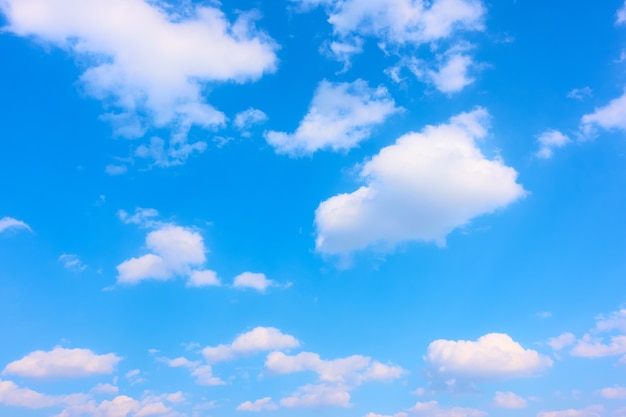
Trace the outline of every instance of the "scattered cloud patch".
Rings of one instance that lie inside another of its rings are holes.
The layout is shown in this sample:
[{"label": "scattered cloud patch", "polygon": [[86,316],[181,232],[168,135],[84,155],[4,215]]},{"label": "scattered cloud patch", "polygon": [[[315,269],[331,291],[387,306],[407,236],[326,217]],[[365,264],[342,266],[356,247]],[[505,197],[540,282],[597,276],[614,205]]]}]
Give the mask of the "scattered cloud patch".
[{"label": "scattered cloud patch", "polygon": [[575,88],[569,92],[568,91],[567,98],[569,98],[578,100],[582,100],[588,97],[591,97],[593,93],[592,89],[590,87],[586,86],[587,87],[579,88]]},{"label": "scattered cloud patch", "polygon": [[583,138],[591,138],[597,135],[597,129],[626,131],[626,92],[623,95],[611,101],[605,107],[596,108],[594,112],[583,116],[581,120],[581,124],[580,128]]},{"label": "scattered cloud patch", "polygon": [[115,385],[110,384],[106,383],[100,383],[95,386],[95,387],[91,389],[91,392],[95,394],[110,395],[115,395],[119,393],[119,389],[120,388]]},{"label": "scattered cloud patch", "polygon": [[617,17],[616,24],[622,24],[626,23],[626,2],[625,2],[622,8],[619,9],[617,13]]},{"label": "scattered cloud patch", "polygon": [[512,392],[504,392],[496,391],[493,401],[493,406],[497,408],[510,409],[522,409],[527,407],[527,401],[523,398],[519,396]]},{"label": "scattered cloud patch", "polygon": [[211,270],[204,270],[200,271],[193,271],[190,276],[186,284],[187,287],[193,287],[200,288],[198,287],[217,286],[222,286],[221,282],[218,277],[216,272]]},{"label": "scattered cloud patch", "polygon": [[250,136],[249,129],[257,125],[265,123],[268,119],[268,117],[263,111],[254,108],[250,108],[237,114],[234,119],[233,124],[238,130],[242,131],[242,136],[246,137]]},{"label": "scattered cloud patch", "polygon": [[543,411],[538,413],[536,417],[601,417],[604,410],[604,406],[593,406],[583,409],[571,409],[555,411]]},{"label": "scattered cloud patch", "polygon": [[253,402],[247,401],[237,406],[236,409],[238,411],[247,411],[254,412],[267,411],[271,411],[275,410],[279,407],[271,401],[273,400],[269,396],[264,398],[260,399]]},{"label": "scattered cloud patch", "polygon": [[20,230],[20,229],[29,231],[33,232],[29,225],[22,221],[11,217],[5,217],[0,220],[0,233],[2,233],[11,230]]},{"label": "scattered cloud patch", "polygon": [[[578,341],[571,351],[571,355],[576,356],[590,358],[596,358],[622,355],[626,354],[626,307],[618,310],[611,313],[607,316],[603,315],[599,315],[595,318],[596,322],[594,327]],[[626,355],[621,359],[626,362]]]},{"label": "scattered cloud patch", "polygon": [[271,131],[265,133],[266,141],[275,148],[277,153],[289,155],[293,157],[312,154],[319,150],[345,151],[353,148],[371,135],[374,127],[381,124],[390,116],[400,110],[385,87],[370,88],[365,81],[360,80],[350,83],[332,83],[328,81],[322,81],[318,86],[311,103],[308,112],[294,133]]},{"label": "scattered cloud patch", "polygon": [[478,216],[491,213],[505,207],[526,195],[526,191],[516,181],[518,174],[513,168],[506,166],[500,158],[492,159],[485,158],[476,141],[486,138],[489,116],[486,110],[479,108],[453,117],[448,123],[424,128],[421,133],[409,133],[399,138],[394,145],[383,148],[379,153],[363,164],[359,178],[366,183],[354,192],[337,195],[321,203],[314,214],[317,232],[316,250],[324,254],[345,254],[375,245],[393,247],[402,242],[417,241],[444,243],[447,234]]},{"label": "scattered cloud patch", "polygon": [[127,166],[125,165],[113,164],[107,164],[105,168],[105,173],[111,176],[117,176],[125,174],[128,170]]},{"label": "scattered cloud patch", "polygon": [[476,409],[457,407],[447,408],[441,407],[437,401],[431,401],[427,402],[418,402],[409,410],[414,414],[418,416],[429,417],[485,417],[487,413]]},{"label": "scattered cloud patch", "polygon": [[227,345],[223,344],[215,347],[205,347],[201,352],[209,363],[215,363],[233,359],[238,356],[251,354],[256,352],[287,349],[299,347],[300,343],[295,337],[281,332],[280,330],[272,327],[257,327],[250,331],[239,335],[235,339],[232,343]]},{"label": "scattered cloud patch", "polygon": [[563,147],[571,143],[571,139],[565,135],[561,132],[556,130],[548,130],[538,135],[537,140],[540,149],[536,152],[535,156],[542,159],[550,159],[553,155],[555,149]]},{"label": "scattered cloud patch", "polygon": [[626,399],[626,387],[614,386],[616,387],[610,387],[602,389],[600,392],[602,396],[603,397],[607,399],[620,399],[618,400]]},{"label": "scattered cloud patch", "polygon": [[9,363],[4,369],[2,375],[15,375],[32,378],[78,378],[92,375],[107,374],[113,373],[117,364],[121,361],[121,358],[112,353],[101,355],[96,354],[88,349],[68,349],[58,346],[50,351],[35,351],[18,360]]},{"label": "scattered cloud patch", "polygon": [[549,339],[547,343],[553,350],[559,351],[566,347],[573,345],[576,341],[575,335],[571,333],[564,333],[559,336]]},{"label": "scattered cloud patch", "polygon": [[318,384],[316,385],[307,385],[300,388],[290,396],[280,400],[280,405],[287,408],[305,408],[328,407],[341,407],[345,408],[350,407],[350,394],[346,388],[334,385]]},{"label": "scattered cloud patch", "polygon": [[39,409],[74,403],[85,399],[86,396],[82,394],[76,394],[60,396],[52,396],[43,394],[28,388],[19,387],[15,382],[0,379],[0,405],[15,407],[20,407],[32,409]]},{"label": "scattered cloud patch", "polygon": [[265,274],[259,273],[245,272],[234,278],[233,287],[239,289],[253,289],[262,293],[266,291],[268,287],[276,286],[278,285],[275,281],[267,279]]},{"label": "scattered cloud patch", "polygon": [[74,272],[80,273],[87,269],[87,265],[83,264],[78,255],[72,254],[63,254],[59,257],[59,261],[63,264],[64,268]]},{"label": "scattered cloud patch", "polygon": [[159,212],[155,209],[149,208],[145,208],[137,207],[132,215],[124,210],[118,210],[117,215],[120,220],[126,224],[135,224],[143,226],[154,226],[156,222],[152,219],[159,217]]}]

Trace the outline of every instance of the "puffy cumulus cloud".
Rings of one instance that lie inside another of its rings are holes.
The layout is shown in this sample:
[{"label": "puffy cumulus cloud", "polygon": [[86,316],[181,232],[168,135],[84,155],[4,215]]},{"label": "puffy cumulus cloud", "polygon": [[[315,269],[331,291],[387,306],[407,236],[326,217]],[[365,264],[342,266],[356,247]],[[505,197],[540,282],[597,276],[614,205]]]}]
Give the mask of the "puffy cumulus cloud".
[{"label": "puffy cumulus cloud", "polygon": [[219,378],[213,375],[213,371],[211,365],[204,365],[191,368],[191,375],[196,378],[196,384],[206,386],[212,386],[223,385],[226,383]]},{"label": "puffy cumulus cloud", "polygon": [[23,377],[38,378],[73,378],[101,374],[112,374],[116,366],[122,359],[113,353],[99,355],[88,349],[68,349],[61,347],[56,347],[50,351],[35,351],[18,360],[9,363],[4,369],[2,375],[18,375]]},{"label": "puffy cumulus cloud", "polygon": [[268,355],[265,364],[266,368],[271,372],[279,374],[286,374],[307,371],[315,372],[318,376],[320,381],[327,383],[335,383],[347,386],[355,386],[367,381],[380,381],[398,379],[406,372],[400,367],[393,365],[386,365],[379,362],[373,362],[371,358],[359,355],[355,355],[333,360],[322,360],[318,354],[309,352],[302,352],[292,357],[281,352],[273,352]]},{"label": "puffy cumulus cloud", "polygon": [[268,287],[275,286],[277,285],[275,281],[267,279],[266,275],[262,273],[245,272],[234,278],[233,287],[239,289],[253,289],[262,293],[266,291]]},{"label": "puffy cumulus cloud", "polygon": [[581,125],[580,129],[583,137],[592,137],[596,135],[598,128],[606,130],[626,130],[626,92],[621,96],[611,101],[605,107],[596,108],[594,112],[583,116],[581,120]]},{"label": "puffy cumulus cloud", "polygon": [[[210,285],[219,285],[219,279],[214,271],[200,269],[206,261],[205,253],[207,252],[202,236],[194,230],[170,224],[158,224],[158,228],[148,233],[146,240],[146,247],[151,252],[140,257],[128,259],[117,266],[118,275],[116,280],[120,284],[134,285],[144,280],[170,280],[177,276],[183,276],[188,277],[187,287],[200,287]],[[132,216],[124,218],[129,222],[144,222],[150,217],[141,211]]]},{"label": "puffy cumulus cloud", "polygon": [[601,413],[604,411],[604,406],[593,406],[583,409],[571,409],[555,411],[543,411],[538,413],[536,417],[601,417]]},{"label": "puffy cumulus cloud", "polygon": [[596,317],[595,332],[602,332],[619,331],[626,334],[626,308],[623,307],[618,310],[610,313],[608,316],[600,315]]},{"label": "puffy cumulus cloud", "polygon": [[527,401],[523,398],[519,396],[512,392],[504,392],[496,391],[493,401],[493,406],[497,408],[512,409],[521,409],[527,407]]},{"label": "puffy cumulus cloud", "polygon": [[214,363],[232,359],[239,355],[251,354],[257,352],[295,348],[300,346],[300,342],[293,336],[283,333],[278,329],[271,327],[257,327],[250,331],[239,335],[235,339],[230,345],[222,344],[215,347],[206,347],[201,351],[207,362]]},{"label": "puffy cumulus cloud", "polygon": [[74,272],[82,272],[87,269],[88,266],[84,264],[81,260],[78,255],[72,254],[63,254],[59,257],[59,261],[63,264],[64,268]]},{"label": "puffy cumulus cloud", "polygon": [[[406,0],[384,0],[365,2],[357,0],[291,0],[308,8],[321,5],[325,7],[329,16],[328,22],[332,25],[334,34],[345,44],[357,46],[359,37],[376,37],[383,43],[399,46],[407,44],[417,45],[434,42],[450,37],[459,31],[480,31],[484,29],[483,23],[486,9],[481,0],[436,0],[429,2]],[[356,53],[360,48],[354,48]]]},{"label": "puffy cumulus cloud", "polygon": [[571,139],[566,135],[559,131],[555,130],[548,130],[537,136],[537,141],[539,145],[539,150],[535,154],[536,157],[543,159],[550,159],[553,155],[555,149],[563,147],[571,143]]},{"label": "puffy cumulus cloud", "polygon": [[[96,0],[88,2],[80,0],[2,0],[0,7],[8,22],[7,30],[19,36],[32,37],[49,44],[60,47],[76,56],[88,68],[79,79],[86,93],[105,102],[113,111],[103,118],[110,120],[118,134],[133,137],[144,135],[147,125],[159,127],[175,127],[183,136],[192,125],[205,128],[225,124],[225,116],[205,101],[203,92],[207,83],[228,81],[243,82],[255,80],[275,69],[277,59],[275,53],[276,45],[267,35],[253,26],[256,13],[243,13],[232,23],[218,8],[212,5],[166,7],[165,3],[145,0]],[[186,144],[186,136],[172,138],[170,157],[175,160],[181,156],[177,152],[189,153],[191,146],[207,146],[202,142],[192,145]],[[113,168],[108,172],[114,174],[120,171]]]},{"label": "puffy cumulus cloud", "polygon": [[22,221],[11,217],[5,217],[0,220],[0,233],[10,230],[17,230],[21,229],[29,231],[32,231],[29,225]]},{"label": "puffy cumulus cloud", "polygon": [[278,153],[296,156],[311,154],[319,150],[328,149],[335,151],[347,150],[355,147],[370,136],[374,127],[381,124],[392,114],[399,111],[389,93],[385,87],[370,88],[365,81],[360,80],[350,83],[333,83],[326,81],[322,81],[317,88],[307,114],[301,122],[295,132],[291,134],[274,131],[269,131],[264,134],[268,143],[274,147]]},{"label": "puffy cumulus cloud", "polygon": [[456,381],[457,383],[532,376],[552,366],[552,360],[531,349],[525,349],[506,334],[492,333],[481,337],[474,341],[468,341],[436,340],[429,345],[425,358],[433,380],[450,381]]},{"label": "puffy cumulus cloud", "polygon": [[264,398],[260,399],[253,402],[247,401],[237,406],[236,409],[238,411],[247,411],[254,412],[267,411],[271,411],[275,410],[279,407],[271,401],[273,400],[269,396]]},{"label": "puffy cumulus cloud", "polygon": [[280,405],[287,408],[336,407],[349,407],[351,397],[349,392],[346,388],[339,385],[315,384],[317,385],[307,385],[300,388],[293,394],[280,400]]},{"label": "puffy cumulus cloud", "polygon": [[437,401],[430,401],[428,402],[419,402],[409,409],[411,412],[418,416],[431,417],[485,417],[488,413],[475,409],[458,407],[446,408],[440,406]]},{"label": "puffy cumulus cloud", "polygon": [[405,134],[395,144],[384,148],[361,167],[360,178],[367,183],[354,192],[337,195],[321,203],[314,214],[317,231],[316,250],[325,254],[344,254],[377,244],[392,247],[404,241],[433,241],[442,244],[447,234],[478,216],[494,212],[525,196],[527,192],[516,182],[517,172],[498,159],[487,159],[476,143],[486,136],[489,116],[486,110],[478,108],[473,111],[453,117],[448,123],[424,128],[422,132]]},{"label": "puffy cumulus cloud", "polygon": [[576,342],[576,338],[574,334],[570,333],[564,333],[559,336],[551,338],[548,340],[547,344],[555,350],[559,351],[568,346],[570,346]]},{"label": "puffy cumulus cloud", "polygon": [[0,379],[0,404],[5,406],[20,407],[35,409],[47,408],[80,400],[84,396],[80,395],[60,396],[51,396],[40,393],[27,388],[19,387],[15,382]]}]

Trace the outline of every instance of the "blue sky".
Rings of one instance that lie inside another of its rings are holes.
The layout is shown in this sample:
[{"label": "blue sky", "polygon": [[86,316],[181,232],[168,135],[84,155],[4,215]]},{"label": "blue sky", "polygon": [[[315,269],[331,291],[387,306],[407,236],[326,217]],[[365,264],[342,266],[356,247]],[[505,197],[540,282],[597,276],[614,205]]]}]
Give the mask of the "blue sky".
[{"label": "blue sky", "polygon": [[25,417],[198,417],[243,415],[369,417],[626,417],[626,298],[625,287],[626,207],[626,4],[619,0],[601,2],[512,0],[282,0],[278,1],[0,0],[2,65],[0,69],[0,178],[0,416]]}]

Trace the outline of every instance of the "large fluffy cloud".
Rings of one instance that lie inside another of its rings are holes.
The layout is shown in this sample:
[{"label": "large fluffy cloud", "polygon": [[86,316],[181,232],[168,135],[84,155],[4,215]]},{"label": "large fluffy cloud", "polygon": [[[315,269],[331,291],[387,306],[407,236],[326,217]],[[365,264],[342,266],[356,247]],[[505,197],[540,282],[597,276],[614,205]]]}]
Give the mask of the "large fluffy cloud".
[{"label": "large fluffy cloud", "polygon": [[239,355],[250,354],[256,352],[295,348],[300,346],[300,342],[293,336],[283,333],[278,329],[271,327],[258,327],[237,336],[231,344],[223,344],[213,347],[206,347],[201,351],[208,362],[214,363],[232,359]]},{"label": "large fluffy cloud", "polygon": [[452,381],[472,383],[478,381],[532,376],[552,366],[552,360],[534,350],[526,349],[506,334],[492,333],[481,337],[474,341],[458,340],[436,340],[429,345],[425,359],[433,380],[444,381]]},{"label": "large fluffy cloud", "polygon": [[367,184],[351,193],[337,195],[319,204],[315,216],[317,231],[316,249],[321,253],[338,254],[364,249],[373,244],[392,246],[404,241],[427,241],[444,242],[446,235],[456,228],[466,224],[473,218],[503,208],[527,194],[522,186],[516,182],[518,172],[504,164],[500,158],[489,159],[481,151],[476,141],[486,137],[489,116],[486,110],[480,108],[453,117],[448,123],[427,127],[418,133],[409,133],[399,138],[395,144],[384,148],[361,167],[360,178]]},{"label": "large fluffy cloud", "polygon": [[20,36],[33,37],[39,40],[62,48],[77,56],[87,69],[80,78],[80,83],[88,94],[103,101],[114,110],[104,118],[111,121],[121,135],[134,137],[143,135],[147,123],[156,126],[176,127],[182,135],[174,137],[166,156],[176,162],[205,145],[187,145],[184,135],[191,125],[209,127],[224,124],[225,116],[206,102],[203,93],[206,83],[228,81],[243,82],[257,79],[267,72],[274,70],[276,65],[275,44],[268,36],[253,26],[254,13],[241,13],[236,21],[230,22],[217,7],[208,5],[167,7],[165,2],[141,0],[4,0],[0,2],[0,9],[10,23],[6,29]]},{"label": "large fluffy cloud", "polygon": [[333,83],[326,81],[322,81],[317,88],[308,112],[294,133],[290,134],[282,132],[272,131],[266,132],[265,136],[268,143],[275,147],[277,152],[295,156],[313,153],[318,150],[329,149],[336,151],[351,149],[370,136],[373,127],[382,123],[392,114],[399,111],[386,88],[380,86],[376,88],[370,88],[364,80],[358,80],[352,83]]},{"label": "large fluffy cloud", "polygon": [[121,359],[121,358],[112,353],[99,355],[88,349],[68,349],[60,347],[56,347],[50,351],[35,351],[16,361],[9,363],[4,369],[2,373],[5,375],[17,375],[25,377],[38,378],[49,378],[56,377],[67,378],[82,377],[99,374],[111,374]]}]

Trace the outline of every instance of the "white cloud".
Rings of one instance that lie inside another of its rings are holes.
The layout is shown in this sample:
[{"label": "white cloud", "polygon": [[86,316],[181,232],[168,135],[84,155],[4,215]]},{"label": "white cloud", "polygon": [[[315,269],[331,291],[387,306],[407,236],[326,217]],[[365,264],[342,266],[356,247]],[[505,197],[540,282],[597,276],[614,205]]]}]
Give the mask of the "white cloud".
[{"label": "white cloud", "polygon": [[621,9],[619,9],[617,13],[617,17],[616,24],[621,24],[626,23],[626,2],[625,2]]},{"label": "white cloud", "polygon": [[52,350],[47,352],[39,350],[31,353],[19,360],[9,363],[4,369],[2,373],[5,375],[18,375],[23,377],[40,378],[50,378],[54,377],[67,378],[83,377],[92,375],[103,374],[111,374],[121,359],[121,358],[112,353],[101,355],[96,354],[88,349],[68,349],[60,347],[56,347]]},{"label": "white cloud", "polygon": [[0,220],[0,233],[13,229],[22,229],[32,231],[29,225],[22,221],[11,217],[5,217]]},{"label": "white cloud", "polygon": [[350,407],[350,394],[346,388],[336,385],[316,384],[318,385],[307,385],[300,388],[292,396],[284,398],[280,400],[280,405],[289,408],[312,407]]},{"label": "white cloud", "polygon": [[161,401],[160,397],[148,396],[140,401],[124,395],[120,395],[111,400],[105,400],[98,404],[94,401],[84,402],[80,404],[72,405],[68,407],[54,417],[77,417],[81,416],[100,417],[137,417],[160,416],[174,417],[180,415]]},{"label": "white cloud", "polygon": [[570,138],[559,131],[555,130],[547,130],[539,135],[537,138],[537,142],[539,143],[539,150],[536,152],[535,156],[539,158],[546,159],[550,159],[553,155],[554,149],[561,148],[572,142]]},{"label": "white cloud", "polygon": [[261,273],[245,272],[234,278],[233,287],[239,289],[254,289],[260,292],[265,292],[268,287],[274,286],[278,285],[274,281],[266,278],[265,274]]},{"label": "white cloud", "polygon": [[152,219],[159,216],[159,212],[155,209],[149,208],[145,208],[137,207],[132,215],[124,210],[118,210],[117,214],[120,220],[126,224],[135,224],[143,226],[154,226],[156,222]]},{"label": "white cloud", "polygon": [[119,388],[116,386],[111,384],[105,383],[99,383],[93,388],[92,388],[91,392],[97,394],[111,395],[115,395],[119,392]]},{"label": "white cloud", "polygon": [[583,116],[581,120],[581,131],[584,137],[593,137],[596,133],[598,127],[607,130],[626,130],[626,92],[621,96],[613,100],[607,105],[603,107],[596,108],[594,112]]},{"label": "white cloud", "polygon": [[547,319],[551,317],[552,317],[552,313],[548,311],[542,311],[544,312],[540,312],[536,313],[536,316],[541,319]]},{"label": "white cloud", "polygon": [[399,74],[402,68],[406,67],[421,81],[428,84],[432,84],[436,89],[443,93],[449,94],[458,92],[475,81],[475,78],[469,75],[470,70],[477,66],[472,57],[465,52],[464,48],[453,48],[446,53],[438,57],[438,61],[436,65],[430,64],[423,60],[415,58],[404,59],[398,65],[387,70],[388,75],[396,82],[402,81]]},{"label": "white cloud", "polygon": [[191,375],[195,377],[197,385],[212,386],[223,385],[226,383],[219,378],[214,376],[213,373],[212,367],[208,365],[198,366],[199,367],[192,368]]},{"label": "white cloud", "polygon": [[314,214],[317,231],[316,250],[326,254],[343,254],[377,244],[391,247],[406,241],[433,241],[442,244],[447,234],[478,216],[494,212],[525,196],[526,192],[516,181],[518,172],[508,167],[498,158],[491,160],[484,156],[476,142],[486,136],[489,115],[486,110],[479,108],[469,113],[463,113],[452,118],[449,123],[424,128],[421,133],[409,133],[399,138],[395,144],[384,148],[361,168],[360,178],[368,184],[351,193],[337,195],[321,203]]},{"label": "white cloud", "polygon": [[610,313],[608,317],[602,315],[596,316],[596,323],[594,331],[597,332],[607,332],[616,330],[621,332],[626,333],[626,308],[621,308],[614,312]]},{"label": "white cloud", "polygon": [[105,173],[109,175],[114,176],[122,175],[126,173],[128,169],[127,166],[123,165],[115,164],[107,164],[105,168]]},{"label": "white cloud", "polygon": [[511,409],[521,409],[527,407],[527,401],[523,398],[519,396],[512,392],[503,392],[497,391],[494,396],[493,403],[494,407],[498,408]]},{"label": "white cloud", "polygon": [[299,347],[300,343],[296,338],[288,334],[284,334],[278,329],[271,327],[257,327],[252,330],[240,335],[229,345],[221,345],[214,347],[206,347],[201,351],[208,362],[214,363],[232,359],[237,356],[263,351],[279,350]]},{"label": "white cloud", "polygon": [[600,392],[602,396],[603,397],[607,399],[626,399],[626,387],[614,386],[616,387],[610,387],[602,389]]},{"label": "white cloud", "polygon": [[50,407],[65,403],[68,401],[68,397],[45,395],[27,388],[21,388],[13,382],[0,379],[0,404],[6,406],[21,407],[34,409],[38,409]]},{"label": "white cloud", "polygon": [[[328,22],[332,25],[334,34],[343,42],[354,43],[354,39],[371,36],[379,39],[381,44],[389,44],[399,46],[409,43],[416,45],[433,42],[450,37],[460,31],[480,31],[484,29],[483,22],[486,10],[481,0],[436,0],[430,3],[407,0],[384,0],[364,2],[357,0],[291,0],[306,6],[324,5],[329,16]],[[345,61],[345,56],[338,56]],[[361,52],[357,48],[354,52]]]},{"label": "white cloud", "polygon": [[365,81],[359,79],[352,83],[333,83],[326,81],[322,81],[317,88],[307,114],[294,133],[290,134],[282,132],[270,131],[265,133],[265,137],[268,143],[275,147],[277,153],[287,154],[291,156],[298,156],[310,154],[323,149],[330,149],[334,151],[348,150],[355,147],[370,136],[374,127],[381,124],[392,114],[399,111],[389,93],[385,87],[370,88]]},{"label": "white cloud", "polygon": [[392,415],[386,415],[378,414],[370,412],[364,417],[408,417],[408,414],[404,412],[400,412]]},{"label": "white cloud", "polygon": [[570,346],[576,342],[576,338],[574,334],[570,333],[564,333],[557,337],[551,338],[546,343],[555,350],[559,351],[568,346]]},{"label": "white cloud", "polygon": [[261,124],[267,121],[268,119],[267,115],[262,111],[258,109],[252,108],[248,108],[248,109],[237,114],[234,119],[233,124],[236,128],[243,131],[248,129],[256,125]]},{"label": "white cloud", "polygon": [[425,358],[432,377],[436,380],[447,380],[454,379],[458,382],[468,382],[532,376],[552,366],[552,360],[531,349],[525,349],[506,334],[492,333],[481,337],[476,341],[466,341],[436,340],[429,345]]},{"label": "white cloud", "polygon": [[380,381],[398,379],[406,372],[400,367],[393,365],[386,365],[379,362],[372,362],[371,358],[359,355],[355,355],[344,358],[329,360],[322,360],[318,354],[310,352],[302,352],[293,356],[289,356],[281,352],[272,352],[267,357],[265,365],[269,371],[280,374],[286,374],[307,371],[316,372],[321,382],[341,384],[345,386],[356,386],[366,381]]},{"label": "white cloud", "polygon": [[593,406],[583,409],[571,409],[556,411],[543,411],[538,413],[536,417],[601,417],[601,413],[605,410],[602,406]]},{"label": "white cloud", "polygon": [[[274,70],[276,65],[275,44],[267,35],[254,27],[255,13],[240,13],[236,21],[231,23],[219,9],[208,5],[172,7],[167,8],[163,3],[144,0],[95,0],[87,2],[80,0],[6,0],[0,3],[1,10],[8,20],[8,30],[19,36],[30,37],[64,49],[79,59],[88,69],[80,76],[80,83],[87,94],[103,101],[113,111],[103,117],[111,120],[118,133],[135,136],[143,134],[143,124],[147,123],[157,127],[173,127],[184,134],[192,124],[206,128],[224,124],[225,116],[205,101],[203,89],[207,83],[234,81],[239,83],[259,79],[263,74]],[[185,138],[173,138],[173,152],[184,148]],[[107,170],[111,174],[119,173],[120,169],[113,167]]]},{"label": "white cloud", "polygon": [[418,402],[409,410],[418,416],[431,417],[485,417],[488,413],[475,409],[458,407],[446,408],[442,408],[437,401],[431,401],[427,402]]},{"label": "white cloud", "polygon": [[264,398],[260,399],[253,402],[247,401],[237,406],[236,409],[238,411],[247,411],[254,412],[267,411],[271,411],[275,410],[279,407],[271,401],[273,400],[269,396]]},{"label": "white cloud", "polygon": [[216,272],[211,270],[204,270],[200,271],[193,271],[190,276],[186,284],[187,287],[196,287],[217,286],[221,286],[221,283],[218,277]]},{"label": "white cloud", "polygon": [[571,351],[571,355],[576,356],[590,358],[595,358],[620,355],[622,354],[626,354],[626,335],[616,336],[609,337],[609,343],[607,344],[603,343],[603,341],[588,334],[586,334],[574,347]]},{"label": "white cloud", "polygon": [[586,86],[587,87],[579,88],[575,88],[568,92],[567,97],[568,98],[579,100],[583,100],[584,98],[592,96],[592,90],[590,87]]},{"label": "white cloud", "polygon": [[74,272],[82,272],[87,269],[87,265],[83,264],[78,255],[72,254],[63,254],[58,258],[63,264],[64,268]]},{"label": "white cloud", "polygon": [[206,261],[204,241],[199,233],[189,229],[173,225],[167,224],[161,226],[156,230],[149,233],[146,238],[146,246],[152,252],[137,258],[130,258],[117,266],[118,273],[117,282],[121,284],[136,284],[146,279],[169,280],[177,276],[188,276],[193,273],[192,268],[202,265]]}]

